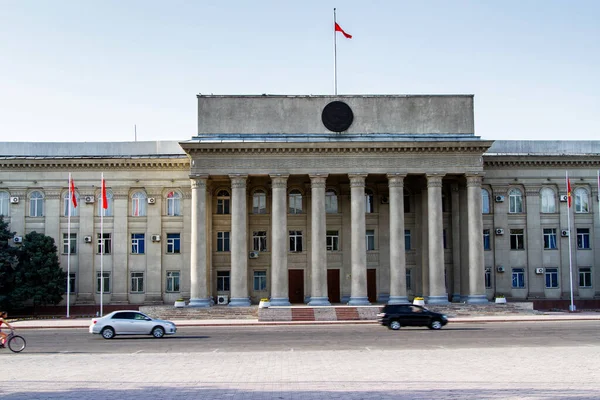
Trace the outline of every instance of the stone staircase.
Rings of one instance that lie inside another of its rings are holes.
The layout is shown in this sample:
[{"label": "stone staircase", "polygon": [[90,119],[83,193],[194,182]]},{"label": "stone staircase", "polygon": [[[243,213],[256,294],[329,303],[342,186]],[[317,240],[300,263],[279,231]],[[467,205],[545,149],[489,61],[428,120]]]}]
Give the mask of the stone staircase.
[{"label": "stone staircase", "polygon": [[206,319],[212,320],[217,319],[258,319],[258,306],[242,307],[215,306],[206,308],[202,307],[188,307],[178,308],[168,305],[159,305],[155,306],[140,306],[139,310],[155,318],[171,320],[183,320]]}]

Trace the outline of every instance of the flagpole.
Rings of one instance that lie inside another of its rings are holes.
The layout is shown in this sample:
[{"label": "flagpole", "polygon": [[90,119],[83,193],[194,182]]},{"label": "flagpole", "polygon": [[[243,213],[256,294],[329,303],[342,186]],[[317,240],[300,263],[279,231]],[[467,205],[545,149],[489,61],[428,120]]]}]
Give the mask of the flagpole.
[{"label": "flagpole", "polygon": [[103,295],[104,291],[103,266],[103,259],[105,243],[103,235],[103,225],[104,203],[104,178],[102,172],[101,177],[101,182],[100,203],[101,225],[100,229],[101,237],[100,241],[101,245],[100,250],[101,248],[100,259],[100,273],[101,271],[100,278],[101,282],[100,287],[100,316],[103,317]]},{"label": "flagpole", "polygon": [[338,96],[337,95],[337,45],[336,43],[337,33],[335,29],[336,19],[336,8],[333,9],[334,19],[334,28],[333,32],[334,40],[334,95]]},{"label": "flagpole", "polygon": [[568,239],[569,243],[569,269],[570,291],[570,304],[569,311],[575,311],[574,301],[573,294],[573,284],[572,261],[572,238],[571,233],[570,212],[572,199],[571,188],[568,176],[568,171],[566,171],[567,194],[568,198],[567,197],[568,203],[567,201],[568,209],[567,207],[568,227],[569,235]]},{"label": "flagpole", "polygon": [[68,190],[69,195],[67,203],[68,205],[68,220],[67,241],[68,245],[67,248],[68,252],[67,261],[67,291],[66,318],[70,318],[70,270],[71,248],[70,244],[71,238],[71,209],[71,201],[73,194],[72,192],[71,173],[69,173]]}]

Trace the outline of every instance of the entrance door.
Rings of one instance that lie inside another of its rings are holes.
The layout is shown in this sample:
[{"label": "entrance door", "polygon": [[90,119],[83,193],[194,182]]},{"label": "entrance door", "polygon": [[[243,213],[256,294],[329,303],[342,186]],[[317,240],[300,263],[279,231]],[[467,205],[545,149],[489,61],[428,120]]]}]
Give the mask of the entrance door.
[{"label": "entrance door", "polygon": [[377,297],[376,276],[376,269],[367,269],[367,294],[369,302],[374,303],[378,302],[377,301]]},{"label": "entrance door", "polygon": [[292,303],[300,304],[304,303],[304,271],[297,269],[289,269],[288,272],[289,301]]},{"label": "entrance door", "polygon": [[330,303],[341,303],[340,294],[340,269],[327,269],[327,280],[328,296]]}]

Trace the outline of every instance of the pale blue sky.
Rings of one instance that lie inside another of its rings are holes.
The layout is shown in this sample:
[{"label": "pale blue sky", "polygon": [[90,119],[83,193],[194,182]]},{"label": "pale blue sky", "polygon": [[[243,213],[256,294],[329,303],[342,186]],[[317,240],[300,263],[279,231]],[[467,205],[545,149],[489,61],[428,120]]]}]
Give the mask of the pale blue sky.
[{"label": "pale blue sky", "polygon": [[475,134],[485,139],[580,140],[600,140],[600,1],[590,0],[415,1],[394,0],[348,1],[309,0],[295,1],[255,1],[53,0],[0,0],[0,141],[134,141],[134,125],[137,125],[137,140],[189,140],[197,131],[196,94],[333,94],[333,8],[337,7],[337,23],[354,37],[348,40],[338,33],[338,94],[475,94]]}]

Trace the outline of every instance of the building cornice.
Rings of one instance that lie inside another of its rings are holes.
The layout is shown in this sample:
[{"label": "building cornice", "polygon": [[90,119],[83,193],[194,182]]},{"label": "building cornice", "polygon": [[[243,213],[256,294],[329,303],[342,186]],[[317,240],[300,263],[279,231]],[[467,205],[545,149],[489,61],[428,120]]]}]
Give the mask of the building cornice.
[{"label": "building cornice", "polygon": [[108,159],[72,158],[38,157],[34,158],[22,157],[10,157],[0,158],[0,169],[36,169],[40,168],[49,169],[61,169],[79,170],[100,169],[104,170],[127,169],[147,170],[152,169],[165,169],[190,170],[190,159],[185,155],[182,156],[174,156],[167,158],[151,159],[127,158],[112,158]]}]

